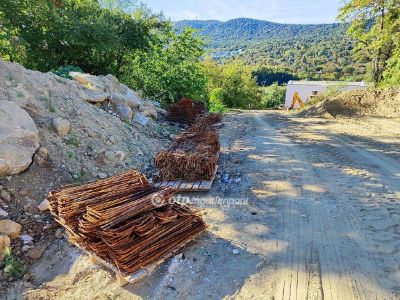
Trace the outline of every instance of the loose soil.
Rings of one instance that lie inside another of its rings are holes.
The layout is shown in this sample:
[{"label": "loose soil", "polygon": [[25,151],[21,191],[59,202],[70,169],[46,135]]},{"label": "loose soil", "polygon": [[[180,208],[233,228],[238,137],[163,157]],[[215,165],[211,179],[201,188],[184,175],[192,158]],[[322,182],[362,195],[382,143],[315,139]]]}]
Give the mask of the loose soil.
[{"label": "loose soil", "polygon": [[321,116],[326,117],[365,117],[396,118],[400,118],[400,91],[396,89],[383,90],[379,89],[365,89],[363,90],[355,90],[341,93],[335,97],[327,99],[307,108],[299,114],[302,116],[313,116],[317,117]]}]

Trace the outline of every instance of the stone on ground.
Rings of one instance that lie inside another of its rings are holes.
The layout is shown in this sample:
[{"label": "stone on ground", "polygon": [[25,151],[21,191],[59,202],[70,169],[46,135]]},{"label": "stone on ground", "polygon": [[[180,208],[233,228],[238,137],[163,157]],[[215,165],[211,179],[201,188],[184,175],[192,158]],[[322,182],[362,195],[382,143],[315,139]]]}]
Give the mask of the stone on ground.
[{"label": "stone on ground", "polygon": [[13,239],[18,237],[20,234],[22,226],[19,224],[11,220],[1,220],[0,223],[0,233],[2,233],[7,235],[11,238]]},{"label": "stone on ground", "polygon": [[8,213],[4,210],[0,208],[0,217],[4,217],[4,218],[8,217]]},{"label": "stone on ground", "polygon": [[135,118],[134,116],[134,121],[138,123],[143,126],[146,126],[149,122],[149,118],[140,113],[136,113]]},{"label": "stone on ground", "polygon": [[57,133],[62,137],[66,136],[70,131],[70,126],[71,126],[69,121],[60,117],[57,117],[53,119],[53,125]]},{"label": "stone on ground", "polygon": [[46,199],[44,200],[38,205],[38,209],[42,212],[48,210],[49,208],[49,201]]}]

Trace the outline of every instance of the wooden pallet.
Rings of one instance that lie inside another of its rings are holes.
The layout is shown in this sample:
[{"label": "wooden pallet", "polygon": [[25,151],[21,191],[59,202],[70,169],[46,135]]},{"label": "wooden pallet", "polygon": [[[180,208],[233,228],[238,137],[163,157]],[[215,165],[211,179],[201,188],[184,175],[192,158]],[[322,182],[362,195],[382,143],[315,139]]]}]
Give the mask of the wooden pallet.
[{"label": "wooden pallet", "polygon": [[155,187],[171,187],[175,188],[179,191],[209,191],[215,178],[217,172],[218,166],[218,164],[215,169],[212,177],[211,180],[201,180],[195,181],[189,182],[191,181],[177,180],[163,181],[155,184]]},{"label": "wooden pallet", "polygon": [[194,240],[197,236],[203,232],[203,231],[197,234],[192,238],[183,244],[180,248],[165,255],[159,260],[155,263],[149,266],[142,268],[138,271],[128,276],[124,276],[118,269],[118,268],[111,263],[104,260],[98,257],[98,256],[75,243],[71,243],[82,251],[89,256],[89,263],[93,265],[101,264],[107,268],[115,273],[117,281],[120,286],[124,286],[128,284],[133,284],[147,276],[151,274],[152,271],[158,266],[163,263],[168,259],[172,257],[177,255],[185,246]]}]

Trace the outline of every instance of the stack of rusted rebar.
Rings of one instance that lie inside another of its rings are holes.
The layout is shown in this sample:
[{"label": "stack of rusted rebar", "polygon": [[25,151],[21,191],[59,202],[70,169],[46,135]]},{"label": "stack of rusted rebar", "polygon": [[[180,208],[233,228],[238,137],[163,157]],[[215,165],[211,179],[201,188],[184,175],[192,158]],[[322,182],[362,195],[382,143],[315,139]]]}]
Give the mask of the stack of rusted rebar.
[{"label": "stack of rusted rebar", "polygon": [[207,112],[207,108],[203,102],[195,102],[187,98],[183,98],[168,109],[168,113],[166,119],[169,121],[182,124],[192,124],[195,120],[198,115],[203,114]]},{"label": "stack of rusted rebar", "polygon": [[211,125],[221,121],[221,116],[217,114],[204,114],[196,118],[197,122],[191,126],[188,130],[178,135],[167,149],[158,153],[155,159],[155,165],[158,169],[160,174],[156,179],[160,181],[183,180],[188,181],[207,180],[211,180],[215,174],[220,148],[219,137],[217,132]]},{"label": "stack of rusted rebar", "polygon": [[191,181],[196,180],[210,180],[214,174],[214,171],[216,167],[220,146],[217,133],[214,131],[204,131],[200,132],[185,132],[177,136],[169,148],[158,153],[155,159],[155,164],[159,171],[161,180],[175,180],[179,179]]},{"label": "stack of rusted rebar", "polygon": [[148,182],[145,176],[133,170],[125,173],[95,182],[76,187],[67,188],[50,193],[48,198],[52,214],[59,223],[66,228],[70,241],[93,253],[102,259],[111,263],[124,275],[129,275],[145,267],[153,264],[169,254],[178,250],[207,227],[201,217],[188,208],[170,201],[175,191],[170,188],[156,188]]},{"label": "stack of rusted rebar", "polygon": [[222,121],[222,115],[218,113],[207,113],[197,116],[195,121],[192,126],[189,127],[187,131],[193,132],[208,131],[215,130],[215,129],[214,125]]}]

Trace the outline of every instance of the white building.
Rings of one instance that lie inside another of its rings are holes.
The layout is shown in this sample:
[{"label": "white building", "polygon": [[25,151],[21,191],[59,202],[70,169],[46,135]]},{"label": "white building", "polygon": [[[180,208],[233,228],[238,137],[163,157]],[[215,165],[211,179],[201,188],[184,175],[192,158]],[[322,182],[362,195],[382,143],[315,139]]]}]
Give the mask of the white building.
[{"label": "white building", "polygon": [[[368,86],[363,82],[355,82],[333,81],[296,81],[292,80],[288,82],[287,86],[285,102],[285,107],[290,107],[292,103],[294,93],[298,92],[300,97],[303,101],[305,103],[314,97],[322,93],[327,90],[329,86],[338,86],[341,90],[346,91],[357,89],[363,89]],[[295,108],[299,108],[299,103],[296,103]]]}]

